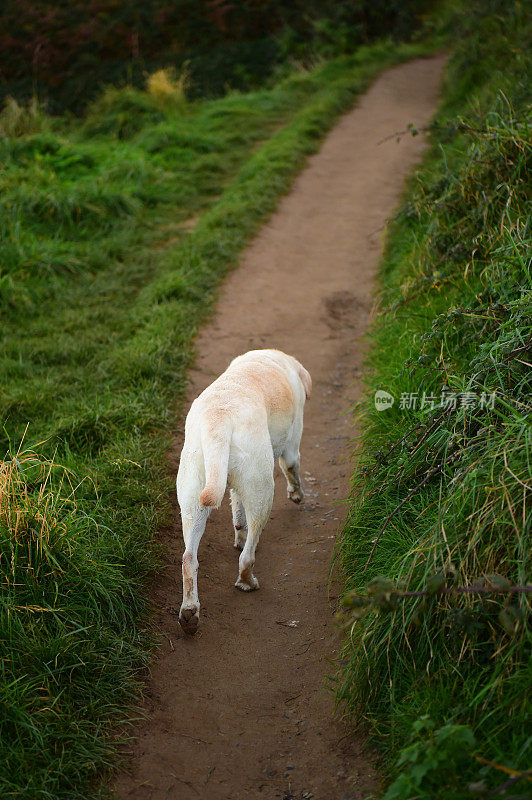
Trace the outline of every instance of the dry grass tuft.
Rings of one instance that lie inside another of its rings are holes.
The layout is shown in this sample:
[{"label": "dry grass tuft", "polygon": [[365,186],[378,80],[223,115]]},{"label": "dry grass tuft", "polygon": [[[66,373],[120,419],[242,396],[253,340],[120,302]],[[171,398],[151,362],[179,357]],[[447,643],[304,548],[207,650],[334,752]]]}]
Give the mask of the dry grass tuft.
[{"label": "dry grass tuft", "polygon": [[166,68],[160,69],[148,76],[146,83],[146,90],[148,94],[158,105],[163,107],[174,106],[182,106],[186,105],[187,99],[187,93],[190,87],[190,71],[186,63],[177,76],[174,68]]},{"label": "dry grass tuft", "polygon": [[7,97],[4,104],[4,107],[0,113],[0,137],[17,137],[22,135],[42,132],[47,126],[47,119],[37,98],[34,96],[27,105],[19,103],[12,97]]},{"label": "dry grass tuft", "polygon": [[[68,471],[62,467],[31,450],[23,450],[19,448],[17,454],[0,461],[0,527],[9,534],[13,548],[19,546],[29,534],[40,557],[47,553],[51,538],[66,535],[66,526],[63,518],[63,506],[67,503],[72,511],[72,499],[73,489]],[[65,482],[68,486],[70,499],[66,498],[62,489]]]}]

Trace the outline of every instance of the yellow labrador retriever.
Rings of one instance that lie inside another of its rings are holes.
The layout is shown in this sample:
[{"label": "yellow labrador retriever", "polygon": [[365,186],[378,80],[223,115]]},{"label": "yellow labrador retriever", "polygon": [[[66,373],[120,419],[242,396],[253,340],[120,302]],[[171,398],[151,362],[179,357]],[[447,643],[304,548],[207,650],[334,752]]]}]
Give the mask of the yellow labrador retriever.
[{"label": "yellow labrador retriever", "polygon": [[256,547],[271,510],[274,490],[273,469],[277,459],[287,480],[288,496],[295,504],[303,500],[299,472],[299,448],[303,427],[303,408],[311,390],[311,378],[306,369],[294,358],[278,350],[252,350],[234,359],[225,372],[201,393],[194,401],[186,419],[185,438],[177,478],[177,494],[181,512],[185,551],[182,558],[183,598],[179,617],[182,628],[188,633],[194,634],[198,627],[200,606],[197,589],[198,548],[211,509],[220,507],[227,485],[230,489],[235,538],[234,545],[240,550],[239,573],[235,586],[244,592],[260,588],[253,571]]}]

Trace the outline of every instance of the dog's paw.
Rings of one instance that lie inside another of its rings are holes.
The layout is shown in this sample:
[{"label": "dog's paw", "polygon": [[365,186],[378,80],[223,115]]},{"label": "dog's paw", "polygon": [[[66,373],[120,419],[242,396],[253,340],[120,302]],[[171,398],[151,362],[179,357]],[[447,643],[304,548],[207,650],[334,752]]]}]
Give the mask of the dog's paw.
[{"label": "dog's paw", "polygon": [[301,489],[288,490],[288,498],[296,504],[300,504],[304,501],[304,496]]},{"label": "dog's paw", "polygon": [[199,623],[199,609],[196,605],[190,608],[181,608],[179,616],[179,622],[184,632],[190,635],[194,635],[197,631]]},{"label": "dog's paw", "polygon": [[248,580],[243,580],[240,576],[235,583],[235,587],[241,591],[246,592],[250,592],[259,589],[259,583],[257,579],[254,575],[251,575]]}]

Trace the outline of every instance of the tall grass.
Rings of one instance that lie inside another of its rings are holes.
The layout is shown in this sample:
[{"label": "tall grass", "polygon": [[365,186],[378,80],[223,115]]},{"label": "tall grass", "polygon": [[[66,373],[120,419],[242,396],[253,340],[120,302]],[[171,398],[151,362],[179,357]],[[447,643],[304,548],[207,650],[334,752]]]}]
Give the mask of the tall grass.
[{"label": "tall grass", "polygon": [[2,797],[36,798],[62,796],[65,784],[69,786],[69,798],[85,798],[84,782],[110,761],[112,751],[108,738],[102,735],[102,726],[111,719],[116,722],[126,717],[121,708],[132,696],[134,670],[145,658],[145,638],[139,631],[135,622],[144,605],[139,590],[140,572],[135,581],[124,567],[129,558],[125,551],[126,541],[119,532],[97,522],[97,505],[92,516],[76,502],[77,479],[71,471],[23,446],[0,463],[0,571],[2,575],[0,617],[2,707],[0,734],[2,745]]},{"label": "tall grass", "polygon": [[[500,586],[530,587],[531,387],[532,322],[530,195],[530,92],[526,81],[531,29],[520,3],[498,0],[457,17],[457,42],[447,78],[443,104],[433,135],[434,146],[409,193],[400,218],[392,227],[382,271],[383,289],[380,313],[374,329],[368,381],[371,390],[384,389],[396,397],[393,407],[377,412],[371,396],[360,411],[361,453],[354,479],[351,510],[339,553],[353,604],[337,696],[368,721],[386,748],[393,780],[385,798],[455,798],[483,795],[505,782],[504,768],[518,774],[530,768],[531,749],[530,730],[530,592],[452,591],[495,581]],[[509,795],[528,796],[525,776],[508,787]],[[424,593],[403,598],[403,591]]]}]

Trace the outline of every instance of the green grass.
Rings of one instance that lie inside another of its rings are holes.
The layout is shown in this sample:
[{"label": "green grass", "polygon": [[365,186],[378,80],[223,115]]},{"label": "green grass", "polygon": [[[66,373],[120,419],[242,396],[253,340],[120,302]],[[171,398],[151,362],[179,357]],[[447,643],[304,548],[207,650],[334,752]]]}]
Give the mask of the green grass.
[{"label": "green grass", "polygon": [[156,563],[155,531],[168,517],[171,482],[164,457],[177,423],[195,332],[211,308],[220,279],[236,264],[240,251],[267,216],[332,123],[383,68],[428,50],[429,46],[382,43],[287,78],[272,89],[205,102],[161,106],[147,94],[132,89],[107,91],[82,120],[45,117],[34,108],[25,115],[11,106],[0,120],[0,315],[0,409],[3,482],[0,486],[1,641],[0,792],[3,798],[72,800],[99,796],[101,772],[116,762],[111,731],[130,714],[148,645],[140,622],[148,612],[144,586]]},{"label": "green grass", "polygon": [[[455,45],[429,154],[409,188],[400,218],[392,225],[383,264],[380,312],[371,334],[372,346],[367,372],[368,398],[358,410],[361,443],[348,520],[338,554],[346,578],[348,625],[337,691],[349,711],[366,720],[386,756],[390,780],[386,800],[466,798],[482,795],[507,781],[509,775],[477,759],[485,759],[519,772],[531,768],[530,707],[531,676],[530,594],[455,594],[399,598],[398,591],[423,591],[434,574],[453,587],[483,584],[494,573],[516,587],[530,582],[530,493],[532,450],[530,422],[532,339],[530,175],[531,161],[529,63],[531,32],[524,5],[506,0],[496,0],[457,15]],[[393,407],[377,413],[372,400],[376,389],[386,390],[397,398]],[[522,778],[508,789],[509,796],[528,797],[529,784]],[[459,399],[455,408],[441,406],[442,388]],[[417,408],[401,408],[400,397],[418,394]],[[436,402],[420,407],[423,394]],[[468,392],[475,405],[461,402]]]}]

